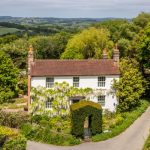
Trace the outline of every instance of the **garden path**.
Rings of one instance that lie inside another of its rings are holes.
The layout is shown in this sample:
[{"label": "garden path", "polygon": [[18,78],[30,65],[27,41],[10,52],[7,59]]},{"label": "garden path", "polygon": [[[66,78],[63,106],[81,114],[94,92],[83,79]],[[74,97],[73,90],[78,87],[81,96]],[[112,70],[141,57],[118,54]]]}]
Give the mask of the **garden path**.
[{"label": "garden path", "polygon": [[115,137],[111,139],[105,141],[99,142],[94,143],[94,142],[85,143],[75,146],[70,147],[64,146],[58,146],[43,144],[29,141],[27,146],[27,150],[142,150],[144,143],[149,134],[150,126],[150,107],[149,107],[144,114],[135,121],[126,131]]}]

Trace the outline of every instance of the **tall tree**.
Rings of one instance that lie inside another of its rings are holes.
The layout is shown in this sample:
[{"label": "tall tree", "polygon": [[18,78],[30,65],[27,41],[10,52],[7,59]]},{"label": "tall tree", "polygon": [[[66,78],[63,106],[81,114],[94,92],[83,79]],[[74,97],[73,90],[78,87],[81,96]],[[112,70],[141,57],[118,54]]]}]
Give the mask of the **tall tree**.
[{"label": "tall tree", "polygon": [[33,46],[36,52],[36,58],[45,59],[59,59],[61,54],[62,53],[63,53],[65,48],[66,48],[67,43],[70,36],[70,34],[63,32],[59,33],[58,33],[52,36],[38,36],[30,39],[30,41],[29,41]]},{"label": "tall tree", "polygon": [[133,19],[134,24],[135,24],[141,27],[141,28],[145,28],[143,27],[147,26],[148,22],[150,22],[150,13],[147,13],[143,12],[141,13],[137,16],[137,17]]},{"label": "tall tree", "polygon": [[27,40],[25,39],[19,39],[9,44],[7,44],[1,45],[1,50],[5,52],[12,60],[15,66],[16,66],[21,69],[25,69],[27,60],[26,58],[27,58],[28,49],[29,45]]},{"label": "tall tree", "polygon": [[118,107],[119,111],[129,111],[133,109],[140,104],[140,98],[144,92],[145,90],[145,86],[144,88],[145,81],[143,78],[141,73],[139,69],[139,65],[136,60],[127,58],[123,59],[122,58],[120,65],[121,78],[120,78],[119,82],[115,81],[114,86],[117,92],[117,96],[119,100],[119,105]]},{"label": "tall tree", "polygon": [[129,56],[129,52],[131,47],[130,41],[128,39],[120,38],[122,39],[118,40],[118,47],[120,51],[120,57],[122,57]]},{"label": "tall tree", "polygon": [[0,51],[0,103],[7,102],[9,102],[12,97],[15,96],[15,95],[17,91],[17,85],[18,79],[17,79],[19,71],[18,70],[13,64],[10,58],[6,56],[6,54],[4,52]]},{"label": "tall tree", "polygon": [[144,69],[150,69],[150,22],[148,25],[140,35],[139,43],[137,44],[138,54],[138,59],[140,62],[143,72],[144,72]]},{"label": "tall tree", "polygon": [[61,58],[64,59],[78,59],[97,58],[101,58],[102,56],[102,52],[104,48],[106,48],[110,50],[112,50],[113,46],[113,42],[109,39],[109,34],[108,30],[104,29],[97,29],[93,27],[91,27],[91,28],[83,30],[81,33],[77,34],[71,39],[69,41],[66,48],[64,53],[62,54]]}]

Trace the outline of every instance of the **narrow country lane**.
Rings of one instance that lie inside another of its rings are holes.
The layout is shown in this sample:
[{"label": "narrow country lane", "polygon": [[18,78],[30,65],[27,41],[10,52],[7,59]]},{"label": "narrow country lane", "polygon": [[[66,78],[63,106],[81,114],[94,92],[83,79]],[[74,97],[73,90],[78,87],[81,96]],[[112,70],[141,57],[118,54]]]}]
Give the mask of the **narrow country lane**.
[{"label": "narrow country lane", "polygon": [[70,147],[62,146],[56,146],[44,144],[33,142],[28,142],[27,150],[142,150],[142,148],[147,137],[148,137],[150,128],[150,106],[143,115],[139,118],[124,132],[118,136],[115,137],[111,139],[105,141],[99,142],[93,143],[95,142],[86,143],[79,145]]}]

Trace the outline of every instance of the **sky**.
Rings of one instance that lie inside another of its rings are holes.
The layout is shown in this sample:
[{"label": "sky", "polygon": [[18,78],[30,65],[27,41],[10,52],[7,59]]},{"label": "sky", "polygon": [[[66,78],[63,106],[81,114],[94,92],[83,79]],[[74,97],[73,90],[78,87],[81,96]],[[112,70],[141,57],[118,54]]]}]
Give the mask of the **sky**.
[{"label": "sky", "polygon": [[132,18],[138,15],[142,11],[146,12],[150,12],[150,0],[0,0],[0,16],[4,16],[25,17],[47,17],[68,18],[103,18],[108,17],[127,18]]}]

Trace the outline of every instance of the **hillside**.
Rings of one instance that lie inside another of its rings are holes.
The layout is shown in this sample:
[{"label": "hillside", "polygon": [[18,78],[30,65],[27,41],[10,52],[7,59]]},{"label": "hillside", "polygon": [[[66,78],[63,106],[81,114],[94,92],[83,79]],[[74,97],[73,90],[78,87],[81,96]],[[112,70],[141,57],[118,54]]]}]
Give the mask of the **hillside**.
[{"label": "hillside", "polygon": [[[26,33],[29,35],[49,35],[61,32],[64,32],[75,33],[92,25],[100,22],[109,20],[113,20],[116,18],[47,18],[29,17],[24,18],[22,17],[18,17],[4,16],[0,16],[0,26],[4,27],[3,28],[0,28],[0,36],[7,35],[7,34],[16,33],[20,35]],[[120,19],[118,18],[117,18],[118,20]],[[4,31],[3,29],[4,28]]]},{"label": "hillside", "polygon": [[15,28],[11,28],[0,26],[0,36],[3,35],[12,34],[22,31],[22,30]]},{"label": "hillside", "polygon": [[23,24],[27,25],[40,24],[59,24],[63,25],[66,24],[64,25],[75,24],[73,25],[77,24],[81,24],[79,23],[83,24],[83,22],[87,24],[89,24],[103,21],[113,19],[117,19],[115,18],[60,18],[44,17],[43,18],[37,17],[18,17],[4,16],[0,16],[0,22],[7,22],[20,24],[25,25]]}]

